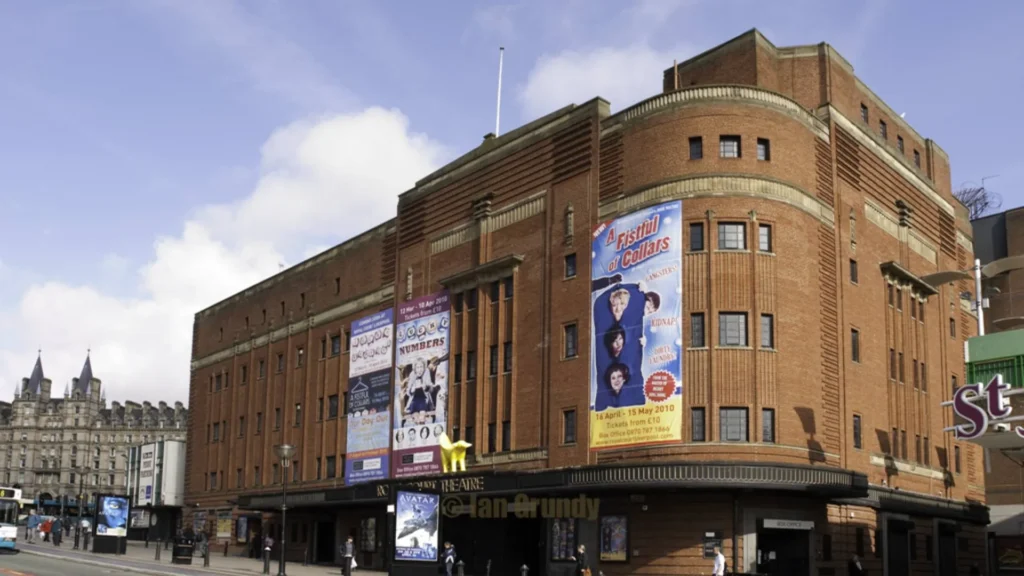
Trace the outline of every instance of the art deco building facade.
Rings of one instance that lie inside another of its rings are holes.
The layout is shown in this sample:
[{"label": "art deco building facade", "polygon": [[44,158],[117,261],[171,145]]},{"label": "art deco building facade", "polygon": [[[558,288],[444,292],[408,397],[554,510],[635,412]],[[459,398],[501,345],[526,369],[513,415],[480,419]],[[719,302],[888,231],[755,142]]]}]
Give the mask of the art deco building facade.
[{"label": "art deco building facade", "polygon": [[[922,276],[968,267],[974,258],[968,214],[951,194],[949,159],[938,144],[921,136],[854,75],[852,66],[827,44],[779,48],[753,30],[664,72],[664,92],[612,115],[602,99],[566,107],[483,144],[417,183],[399,198],[397,217],[196,314],[194,322],[186,506],[237,520],[231,542],[246,543],[277,530],[282,474],[290,478],[286,540],[294,557],[333,562],[338,545],[351,533],[359,544],[359,565],[382,568],[394,558],[386,508],[395,487],[413,480],[451,496],[529,495],[600,498],[600,518],[445,518],[440,525],[473,573],[517,573],[524,563],[536,574],[570,574],[567,556],[576,542],[588,544],[594,569],[609,574],[683,574],[709,572],[711,545],[721,543],[731,570],[781,574],[842,574],[855,553],[873,574],[962,573],[984,558],[985,491],[981,451],[944,433],[953,417],[941,407],[964,374],[963,346],[977,322],[961,296],[967,281],[932,286]],[[423,330],[450,329],[449,351],[427,364],[438,382],[438,363],[448,362],[445,432],[474,444],[465,474],[348,484],[346,455],[351,334],[358,319],[393,308],[399,318],[424,295],[447,290],[451,316]],[[591,326],[623,313],[591,304],[605,286],[625,280],[590,264],[605,252],[600,246],[622,249],[622,265],[664,253],[676,259],[644,276],[645,284],[679,280],[655,300],[636,282],[647,340],[667,371],[646,380],[639,405],[650,410],[650,426],[636,420],[643,410],[608,411],[631,419],[624,429],[602,416],[601,393],[629,379],[627,367],[593,368],[621,351],[612,330],[593,335]],[[287,442],[297,449],[284,470],[273,447]],[[656,235],[659,241],[633,250],[631,241]],[[641,216],[627,236],[610,235]]]},{"label": "art deco building facade", "polygon": [[87,358],[79,377],[73,379],[62,395],[53,395],[51,379],[45,377],[41,356],[36,362],[30,377],[23,379],[11,403],[0,403],[0,483],[5,486],[20,485],[25,498],[35,499],[40,510],[56,514],[60,509],[77,511],[78,494],[84,494],[88,503],[97,493],[126,493],[127,452],[128,447],[160,439],[185,439],[189,411],[178,401],[172,407],[163,402],[157,404],[113,401],[108,406],[100,379],[94,377],[91,360]]}]

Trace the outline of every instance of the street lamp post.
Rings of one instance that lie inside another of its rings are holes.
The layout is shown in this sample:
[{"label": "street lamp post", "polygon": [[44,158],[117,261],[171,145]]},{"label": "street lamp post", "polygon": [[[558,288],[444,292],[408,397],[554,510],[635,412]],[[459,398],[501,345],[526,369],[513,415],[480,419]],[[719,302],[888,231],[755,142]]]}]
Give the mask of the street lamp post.
[{"label": "street lamp post", "polygon": [[281,507],[282,517],[280,540],[281,547],[278,576],[286,576],[286,523],[288,470],[295,447],[289,444],[283,444],[275,446],[275,451],[280,460],[283,477],[283,482],[282,503]]},{"label": "street lamp post", "polygon": [[79,488],[77,496],[77,503],[78,507],[77,522],[75,533],[74,549],[79,549],[82,527],[82,514],[84,483],[84,474],[80,474],[79,479]]}]

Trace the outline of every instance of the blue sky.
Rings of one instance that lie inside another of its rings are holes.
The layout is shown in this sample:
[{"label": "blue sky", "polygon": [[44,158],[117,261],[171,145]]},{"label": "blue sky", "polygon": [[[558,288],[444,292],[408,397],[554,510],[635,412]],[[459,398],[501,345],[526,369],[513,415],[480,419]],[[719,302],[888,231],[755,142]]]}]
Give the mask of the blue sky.
[{"label": "blue sky", "polygon": [[755,0],[608,2],[575,0],[510,3],[456,1],[440,3],[321,0],[90,0],[0,1],[0,249],[0,398],[9,399],[16,381],[29,374],[36,348],[43,347],[46,374],[61,385],[77,373],[87,348],[93,348],[94,366],[115,399],[185,400],[192,313],[389,215],[399,193],[430,170],[475,146],[494,126],[498,45],[506,47],[502,116],[503,131],[570,102],[604,96],[616,110],[659,91],[662,69],[756,26],[779,46],[828,41],[853,63],[858,75],[922,134],[937,141],[951,156],[954,185],[997,174],[986,185],[1004,196],[1004,208],[1024,204],[1024,170],[1013,135],[1021,133],[1021,119],[1013,112],[1024,82],[1007,64],[1024,61],[1024,44],[1015,25],[1024,19],[1024,3],[1008,0],[984,3],[865,0],[825,4],[808,0],[768,3]]}]

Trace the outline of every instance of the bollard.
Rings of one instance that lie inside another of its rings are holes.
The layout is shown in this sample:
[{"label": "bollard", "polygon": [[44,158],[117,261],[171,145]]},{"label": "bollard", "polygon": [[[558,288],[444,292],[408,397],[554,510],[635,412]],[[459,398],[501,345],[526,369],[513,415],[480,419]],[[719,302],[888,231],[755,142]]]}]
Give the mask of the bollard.
[{"label": "bollard", "polygon": [[210,567],[210,552],[208,543],[204,543],[203,548],[203,567]]},{"label": "bollard", "polygon": [[169,549],[170,538],[169,538],[164,541],[164,549],[167,550]]},{"label": "bollard", "polygon": [[464,562],[460,559],[456,564],[457,572],[457,576],[465,576],[464,573]]},{"label": "bollard", "polygon": [[270,574],[270,553],[271,549],[267,546],[264,550],[264,565],[263,574]]},{"label": "bollard", "polygon": [[229,542],[226,541],[224,544],[224,554],[223,552],[224,557],[227,557],[229,552]]},{"label": "bollard", "polygon": [[304,556],[303,565],[308,567],[309,563],[309,548],[308,543],[304,549]]},{"label": "bollard", "polygon": [[528,566],[524,564],[520,569],[521,576],[527,576],[529,571],[529,570]]},{"label": "bollard", "polygon": [[155,561],[160,561],[161,559],[161,548],[160,543],[161,542],[157,541],[155,547],[154,545],[155,551]]}]

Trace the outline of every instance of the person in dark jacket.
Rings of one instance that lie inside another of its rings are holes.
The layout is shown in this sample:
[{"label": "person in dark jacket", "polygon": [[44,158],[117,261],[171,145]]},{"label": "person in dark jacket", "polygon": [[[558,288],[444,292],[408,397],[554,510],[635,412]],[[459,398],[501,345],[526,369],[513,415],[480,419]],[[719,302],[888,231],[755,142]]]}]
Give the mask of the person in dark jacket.
[{"label": "person in dark jacket", "polygon": [[866,573],[862,565],[860,558],[856,554],[852,556],[852,557],[848,564],[848,574],[851,576],[864,576]]},{"label": "person in dark jacket", "polygon": [[51,526],[52,538],[54,545],[59,547],[63,536],[63,525],[61,519],[58,517]]},{"label": "person in dark jacket", "polygon": [[575,571],[576,576],[583,576],[588,570],[585,546],[580,543],[576,555],[569,558],[571,560],[576,562]]},{"label": "person in dark jacket", "polygon": [[446,541],[444,544],[444,553],[443,558],[446,576],[452,576],[455,563],[456,555],[455,548],[451,543]]},{"label": "person in dark jacket", "polygon": [[351,576],[352,568],[352,562],[354,555],[354,544],[353,537],[349,535],[342,547],[343,572],[344,576]]}]

